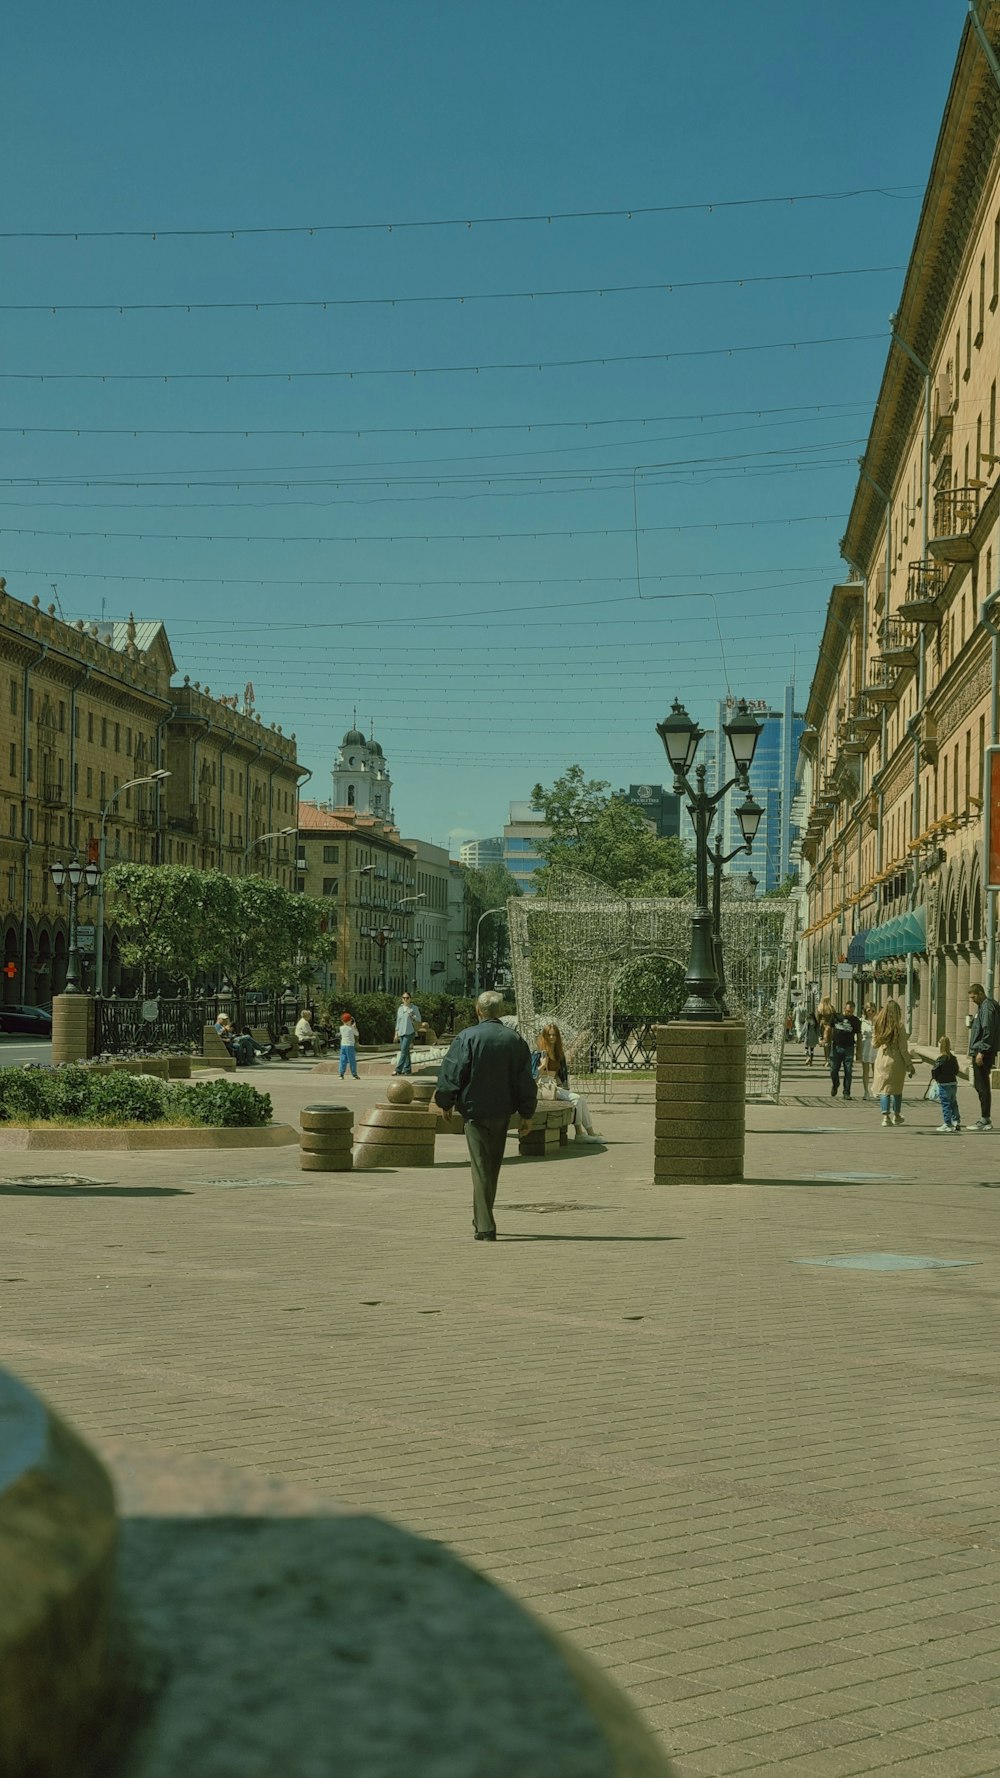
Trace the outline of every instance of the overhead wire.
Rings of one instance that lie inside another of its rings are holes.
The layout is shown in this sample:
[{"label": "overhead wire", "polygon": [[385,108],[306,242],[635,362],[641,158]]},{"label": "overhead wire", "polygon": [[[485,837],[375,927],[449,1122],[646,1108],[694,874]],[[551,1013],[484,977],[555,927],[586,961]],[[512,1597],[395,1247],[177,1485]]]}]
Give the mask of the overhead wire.
[{"label": "overhead wire", "polygon": [[376,307],[393,309],[421,305],[463,306],[480,302],[525,301],[654,293],[665,294],[688,290],[747,287],[766,284],[808,282],[904,272],[903,264],[778,273],[737,275],[723,278],[660,281],[645,283],[433,294],[423,294],[370,297],[350,297],[149,301],[55,302],[0,302],[0,313],[41,313],[55,317],[63,313],[161,313],[244,312],[257,313],[288,310],[325,312],[332,309]]},{"label": "overhead wire", "polygon": [[0,371],[0,381],[14,382],[181,383],[271,381],[291,382],[334,380],[363,380],[384,377],[444,376],[526,370],[536,372],[553,369],[599,367],[630,363],[663,363],[720,356],[733,356],[885,340],[884,332],[683,349],[665,352],[613,354],[549,360],[538,359],[460,364],[269,371],[133,372]]},{"label": "overhead wire", "polygon": [[903,201],[919,194],[924,186],[908,184],[738,198],[718,199],[656,205],[632,205],[609,208],[531,212],[457,217],[302,224],[153,227],[125,229],[0,230],[0,240],[64,240],[129,239],[149,240],[188,238],[239,238],[263,236],[313,236],[336,233],[392,232],[458,227],[465,228],[517,224],[551,224],[555,222],[616,219],[630,221],[637,217],[820,202],[843,202],[871,196]]}]

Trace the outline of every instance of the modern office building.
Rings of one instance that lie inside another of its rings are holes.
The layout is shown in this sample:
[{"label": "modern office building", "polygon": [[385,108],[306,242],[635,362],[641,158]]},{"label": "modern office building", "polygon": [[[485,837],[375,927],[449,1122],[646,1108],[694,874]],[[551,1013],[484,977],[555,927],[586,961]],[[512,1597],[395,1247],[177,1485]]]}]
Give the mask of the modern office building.
[{"label": "modern office building", "polygon": [[[792,819],[796,769],[800,739],[806,726],[804,717],[794,711],[794,687],[785,686],[780,709],[772,709],[766,700],[746,700],[750,711],[763,726],[754,757],[750,778],[752,794],[764,811],[751,854],[741,851],[726,869],[733,874],[754,873],[763,894],[775,890],[787,877],[792,867],[790,854],[796,833]],[[735,712],[737,698],[730,696],[718,702],[715,729],[715,761],[731,776],[731,754],[723,727]],[[718,822],[726,854],[741,844],[742,838],[735,812],[741,793],[731,790],[726,796]]]},{"label": "modern office building", "polygon": [[537,849],[539,841],[549,836],[550,829],[528,801],[517,801],[510,804],[509,819],[503,833],[503,862],[517,882],[524,895],[534,894],[534,878],[543,861]]},{"label": "modern office building", "polygon": [[467,867],[475,869],[483,869],[492,864],[503,862],[504,844],[501,836],[482,839],[469,841],[461,845],[459,851],[460,862]]},{"label": "modern office building", "polygon": [[658,838],[678,837],[680,830],[680,798],[660,785],[640,784],[631,784],[627,790],[621,789],[616,793],[619,799],[639,809]]}]

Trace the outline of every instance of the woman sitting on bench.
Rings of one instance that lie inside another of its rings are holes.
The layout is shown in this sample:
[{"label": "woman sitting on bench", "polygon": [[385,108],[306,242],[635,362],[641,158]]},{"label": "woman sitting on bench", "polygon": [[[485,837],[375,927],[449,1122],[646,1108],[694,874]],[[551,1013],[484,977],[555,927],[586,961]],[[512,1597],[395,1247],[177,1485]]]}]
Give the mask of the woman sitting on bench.
[{"label": "woman sitting on bench", "polygon": [[558,1025],[550,1022],[539,1032],[538,1045],[532,1057],[532,1072],[538,1086],[540,1101],[547,1097],[572,1105],[575,1136],[577,1141],[594,1142],[601,1140],[594,1130],[586,1098],[569,1090],[569,1079],[564,1047]]}]

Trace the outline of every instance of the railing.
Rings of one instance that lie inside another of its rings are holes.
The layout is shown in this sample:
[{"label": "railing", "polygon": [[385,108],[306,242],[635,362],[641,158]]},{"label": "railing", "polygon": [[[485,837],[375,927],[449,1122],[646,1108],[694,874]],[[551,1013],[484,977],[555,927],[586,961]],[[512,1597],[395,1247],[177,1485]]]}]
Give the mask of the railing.
[{"label": "railing", "polygon": [[869,663],[869,678],[866,690],[868,694],[884,692],[892,689],[896,683],[897,673],[891,662],[877,657]]},{"label": "railing", "polygon": [[[176,1048],[181,1054],[201,1047],[204,1025],[213,1023],[223,1013],[235,1022],[239,1016],[236,998],[230,994],[197,998],[157,996],[128,998],[98,998],[95,1003],[95,1046],[97,1054],[120,1054],[126,1052],[162,1053]],[[266,1028],[273,1039],[285,1023],[293,1023],[298,1015],[297,999],[272,995],[247,997],[242,1016],[250,1026]],[[156,1011],[150,1018],[144,1017],[144,1009],[151,1012]]]},{"label": "railing", "polygon": [[588,1072],[647,1070],[654,1068],[656,1056],[655,1022],[645,1020],[637,1020],[626,1016],[614,1015],[608,1041],[591,1043],[589,1050]]},{"label": "railing", "polygon": [[940,539],[967,535],[972,531],[978,518],[980,495],[980,488],[972,486],[966,486],[937,492],[934,497],[934,525],[935,537]]},{"label": "railing", "polygon": [[170,829],[195,835],[198,831],[198,822],[196,814],[182,815],[168,813],[167,824]]},{"label": "railing", "polygon": [[917,644],[917,635],[915,625],[897,617],[886,617],[879,626],[879,645],[884,657],[914,654]]},{"label": "railing", "polygon": [[941,563],[930,560],[913,561],[908,565],[907,584],[904,604],[934,606],[944,592],[949,572]]},{"label": "railing", "polygon": [[64,801],[64,790],[62,785],[45,783],[42,788],[40,798],[42,804],[53,805],[61,805]]}]

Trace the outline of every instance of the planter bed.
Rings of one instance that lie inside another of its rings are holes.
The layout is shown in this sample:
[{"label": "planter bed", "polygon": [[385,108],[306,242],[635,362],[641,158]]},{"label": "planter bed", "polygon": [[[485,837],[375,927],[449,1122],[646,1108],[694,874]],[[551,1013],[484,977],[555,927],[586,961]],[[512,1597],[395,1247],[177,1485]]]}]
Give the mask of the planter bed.
[{"label": "planter bed", "polygon": [[155,1124],[131,1128],[80,1125],[73,1127],[47,1129],[21,1127],[8,1123],[0,1127],[3,1137],[2,1147],[35,1150],[166,1150],[262,1148],[290,1145],[298,1142],[298,1131],[290,1124],[274,1124],[264,1127],[227,1127],[223,1126],[177,1127]]}]

